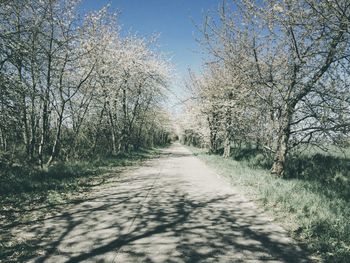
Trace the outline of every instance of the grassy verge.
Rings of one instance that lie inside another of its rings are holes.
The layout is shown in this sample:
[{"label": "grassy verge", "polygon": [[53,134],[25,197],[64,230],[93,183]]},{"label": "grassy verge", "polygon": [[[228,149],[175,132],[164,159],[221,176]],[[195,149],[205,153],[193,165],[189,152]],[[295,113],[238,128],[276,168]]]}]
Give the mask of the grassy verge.
[{"label": "grassy verge", "polygon": [[126,167],[136,166],[146,159],[154,157],[159,154],[159,149],[153,149],[129,153],[122,156],[99,159],[91,161],[68,163],[58,163],[43,171],[38,169],[18,166],[0,170],[0,250],[0,262],[6,258],[12,262],[16,262],[18,258],[27,256],[35,252],[27,241],[19,239],[11,235],[11,229],[17,225],[22,224],[28,224],[46,217],[50,214],[61,210],[63,204],[76,203],[83,201],[87,194],[97,186],[108,183],[109,179],[117,178]]},{"label": "grassy verge", "polygon": [[[349,262],[350,254],[350,236],[349,173],[349,159],[342,164],[346,165],[339,168],[340,162],[335,162],[334,175],[321,179],[319,174],[310,173],[324,173],[328,167],[331,174],[330,162],[335,156],[325,156],[321,157],[317,154],[309,160],[323,160],[316,167],[314,163],[307,165],[305,157],[303,162],[304,166],[300,169],[304,176],[296,175],[297,178],[280,179],[269,174],[268,170],[257,164],[262,157],[256,156],[252,158],[236,160],[234,158],[225,159],[217,155],[209,155],[202,149],[190,148],[192,152],[221,174],[227,178],[244,194],[253,199],[273,215],[290,233],[296,239],[304,244],[313,254],[327,262]],[[314,167],[305,175],[309,166]],[[298,165],[299,161],[293,164]],[[290,164],[291,167],[296,167]]]}]

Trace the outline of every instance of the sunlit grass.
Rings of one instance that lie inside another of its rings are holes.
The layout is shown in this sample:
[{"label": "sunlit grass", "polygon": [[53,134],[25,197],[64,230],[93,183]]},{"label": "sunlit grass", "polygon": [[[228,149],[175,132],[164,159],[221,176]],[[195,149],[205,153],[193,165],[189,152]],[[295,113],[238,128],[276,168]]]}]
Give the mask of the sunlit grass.
[{"label": "sunlit grass", "polygon": [[[290,179],[281,179],[271,175],[267,169],[260,168],[256,164],[256,159],[254,158],[239,161],[232,159],[225,159],[217,155],[209,155],[203,150],[192,148],[191,149],[196,155],[219,173],[229,179],[233,186],[237,188],[244,194],[250,197],[272,214],[290,233],[295,238],[303,244],[314,254],[319,256],[328,262],[349,262],[350,254],[350,221],[349,190],[348,185],[341,186],[344,182],[337,179],[332,183],[330,177],[317,180],[315,179],[320,178],[320,174],[310,174],[314,171],[325,169],[331,165],[327,162],[327,158],[322,159],[323,165],[307,172],[310,173],[304,177],[294,178],[290,175]],[[344,170],[338,167],[340,172],[334,173],[337,177],[341,176],[343,180],[349,180],[349,175],[346,169],[349,163],[343,163],[345,166]]]}]

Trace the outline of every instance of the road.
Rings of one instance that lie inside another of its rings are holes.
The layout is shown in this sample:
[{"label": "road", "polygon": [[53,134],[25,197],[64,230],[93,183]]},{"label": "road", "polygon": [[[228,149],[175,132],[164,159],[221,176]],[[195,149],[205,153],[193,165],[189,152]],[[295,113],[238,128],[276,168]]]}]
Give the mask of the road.
[{"label": "road", "polygon": [[301,262],[307,262],[302,251],[280,226],[275,223],[251,202],[239,194],[234,188],[181,145],[175,144],[163,151],[159,158],[146,161],[143,166],[132,170],[104,185],[98,186],[84,202],[62,206],[61,213],[49,217],[37,224],[14,229],[14,234],[28,236],[37,240],[37,246],[41,248],[41,256],[30,259],[30,262],[150,262]]}]

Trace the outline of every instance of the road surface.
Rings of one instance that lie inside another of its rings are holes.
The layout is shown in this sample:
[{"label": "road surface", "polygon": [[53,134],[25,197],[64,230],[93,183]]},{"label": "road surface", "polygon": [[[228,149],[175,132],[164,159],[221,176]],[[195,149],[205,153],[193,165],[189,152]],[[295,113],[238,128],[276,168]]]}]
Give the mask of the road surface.
[{"label": "road surface", "polygon": [[41,250],[40,256],[29,260],[32,262],[119,262],[123,263],[132,262],[252,262],[308,262],[300,249],[280,226],[276,224],[252,203],[240,195],[234,188],[181,145],[175,144],[163,151],[159,158],[145,162],[143,166],[128,172],[105,185],[97,187],[84,202],[62,206],[61,213],[51,216],[36,224],[14,228],[13,234],[35,239]]}]

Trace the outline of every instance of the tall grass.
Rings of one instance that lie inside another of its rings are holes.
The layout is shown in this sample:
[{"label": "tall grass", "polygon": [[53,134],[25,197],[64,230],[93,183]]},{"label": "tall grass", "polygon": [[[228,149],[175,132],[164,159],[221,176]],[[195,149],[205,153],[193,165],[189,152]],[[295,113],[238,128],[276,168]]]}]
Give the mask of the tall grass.
[{"label": "tall grass", "polygon": [[21,219],[18,213],[27,211],[36,206],[41,205],[49,206],[58,202],[62,202],[75,196],[80,192],[87,191],[91,187],[104,181],[108,175],[117,176],[119,168],[133,165],[145,159],[155,155],[159,152],[155,149],[152,150],[142,150],[114,157],[110,157],[96,158],[95,160],[79,161],[67,163],[57,163],[46,169],[40,169],[36,167],[22,166],[18,165],[7,167],[3,166],[0,172],[0,216],[6,220]]},{"label": "tall grass", "polygon": [[38,168],[18,165],[0,165],[0,242],[0,260],[8,258],[12,262],[23,261],[18,258],[25,257],[36,254],[36,248],[32,246],[30,242],[17,236],[12,235],[11,229],[19,224],[29,224],[62,209],[62,204],[80,202],[86,198],[86,193],[94,189],[95,186],[104,185],[114,180],[126,166],[131,166],[136,165],[146,159],[154,157],[159,153],[158,149],[142,150],[112,157],[103,157],[88,161],[84,161],[65,163],[57,163],[47,169],[42,170]]},{"label": "tall grass", "polygon": [[225,159],[217,155],[209,155],[205,151],[191,148],[195,154],[225,177],[244,194],[248,195],[254,199],[267,210],[271,212],[282,225],[289,231],[292,236],[304,244],[313,254],[327,262],[349,262],[350,256],[350,193],[349,182],[350,160],[344,156],[335,154],[324,154],[317,152],[310,152],[297,156],[291,156],[288,161],[286,175],[283,179],[270,175],[268,168],[271,162],[261,154],[253,151],[243,152],[234,152],[233,158]]}]

